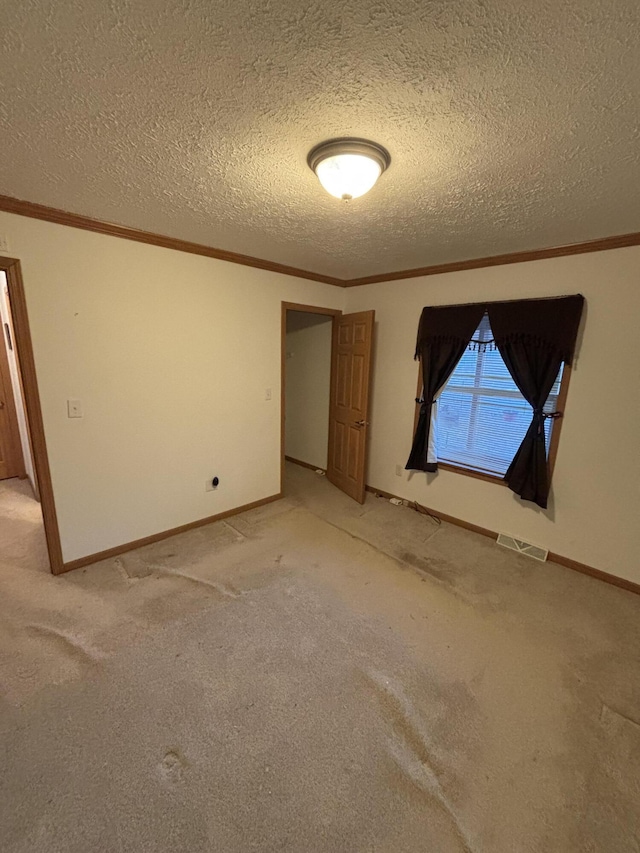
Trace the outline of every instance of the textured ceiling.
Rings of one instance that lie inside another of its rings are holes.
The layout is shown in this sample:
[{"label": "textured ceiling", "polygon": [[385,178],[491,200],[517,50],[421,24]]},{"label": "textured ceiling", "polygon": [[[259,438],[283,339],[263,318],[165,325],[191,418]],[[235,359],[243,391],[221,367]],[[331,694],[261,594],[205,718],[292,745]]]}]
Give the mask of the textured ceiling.
[{"label": "textured ceiling", "polygon": [[[585,240],[640,229],[640,5],[637,0],[534,0],[275,0],[22,0],[3,6],[0,70],[2,143],[0,193],[139,228],[345,278]],[[390,150],[393,164],[370,194],[347,205],[327,196],[305,163],[308,150],[322,139],[344,135],[369,137]]]}]

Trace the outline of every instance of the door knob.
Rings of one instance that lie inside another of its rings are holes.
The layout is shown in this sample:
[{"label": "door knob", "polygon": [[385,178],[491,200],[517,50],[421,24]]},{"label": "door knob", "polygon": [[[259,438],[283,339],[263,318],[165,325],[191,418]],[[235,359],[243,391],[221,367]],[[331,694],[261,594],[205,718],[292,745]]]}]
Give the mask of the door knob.
[{"label": "door knob", "polygon": [[369,422],[364,421],[366,420],[359,420],[354,423],[355,426],[362,427],[366,426]]}]

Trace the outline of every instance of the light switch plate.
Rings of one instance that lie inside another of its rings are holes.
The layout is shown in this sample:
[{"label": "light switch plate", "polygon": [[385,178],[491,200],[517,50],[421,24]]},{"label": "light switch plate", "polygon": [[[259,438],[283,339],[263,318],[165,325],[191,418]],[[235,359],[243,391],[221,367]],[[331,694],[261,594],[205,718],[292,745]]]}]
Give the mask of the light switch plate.
[{"label": "light switch plate", "polygon": [[0,252],[5,252],[5,253],[9,252],[9,242],[7,236],[3,234],[0,234]]},{"label": "light switch plate", "polygon": [[82,418],[83,414],[81,401],[77,399],[68,399],[67,402],[68,418]]},{"label": "light switch plate", "polygon": [[267,388],[266,390],[265,388],[265,400],[269,402],[272,398],[272,390],[271,388]]}]

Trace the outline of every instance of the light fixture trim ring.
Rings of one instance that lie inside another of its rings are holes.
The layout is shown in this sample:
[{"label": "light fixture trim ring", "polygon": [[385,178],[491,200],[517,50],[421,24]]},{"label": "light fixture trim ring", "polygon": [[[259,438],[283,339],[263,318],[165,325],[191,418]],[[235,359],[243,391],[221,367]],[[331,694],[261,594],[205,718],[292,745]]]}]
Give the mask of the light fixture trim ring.
[{"label": "light fixture trim ring", "polygon": [[312,148],[307,157],[307,162],[312,171],[316,173],[317,166],[324,160],[330,157],[347,154],[357,154],[372,158],[380,167],[380,175],[388,168],[391,162],[390,154],[383,146],[369,140],[353,137],[342,137],[324,141]]}]

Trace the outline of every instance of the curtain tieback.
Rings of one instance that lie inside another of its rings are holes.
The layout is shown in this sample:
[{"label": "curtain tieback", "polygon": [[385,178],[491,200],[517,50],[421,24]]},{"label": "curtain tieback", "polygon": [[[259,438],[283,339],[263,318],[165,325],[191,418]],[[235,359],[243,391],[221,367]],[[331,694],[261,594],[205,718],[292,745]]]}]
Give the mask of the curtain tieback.
[{"label": "curtain tieback", "polygon": [[542,434],[544,420],[561,418],[564,414],[560,411],[548,412],[544,412],[541,407],[534,407],[533,411],[534,413],[534,418],[538,418],[538,429],[537,431],[538,435]]},{"label": "curtain tieback", "polygon": [[431,407],[437,403],[437,398],[430,401],[428,401],[423,398],[415,398],[415,403],[421,406],[423,411]]},{"label": "curtain tieback", "polygon": [[[554,419],[562,417],[563,413],[559,411],[550,412],[546,412],[540,407],[533,407],[534,416],[535,415],[544,419]],[[415,401],[418,402],[418,400]]]}]

